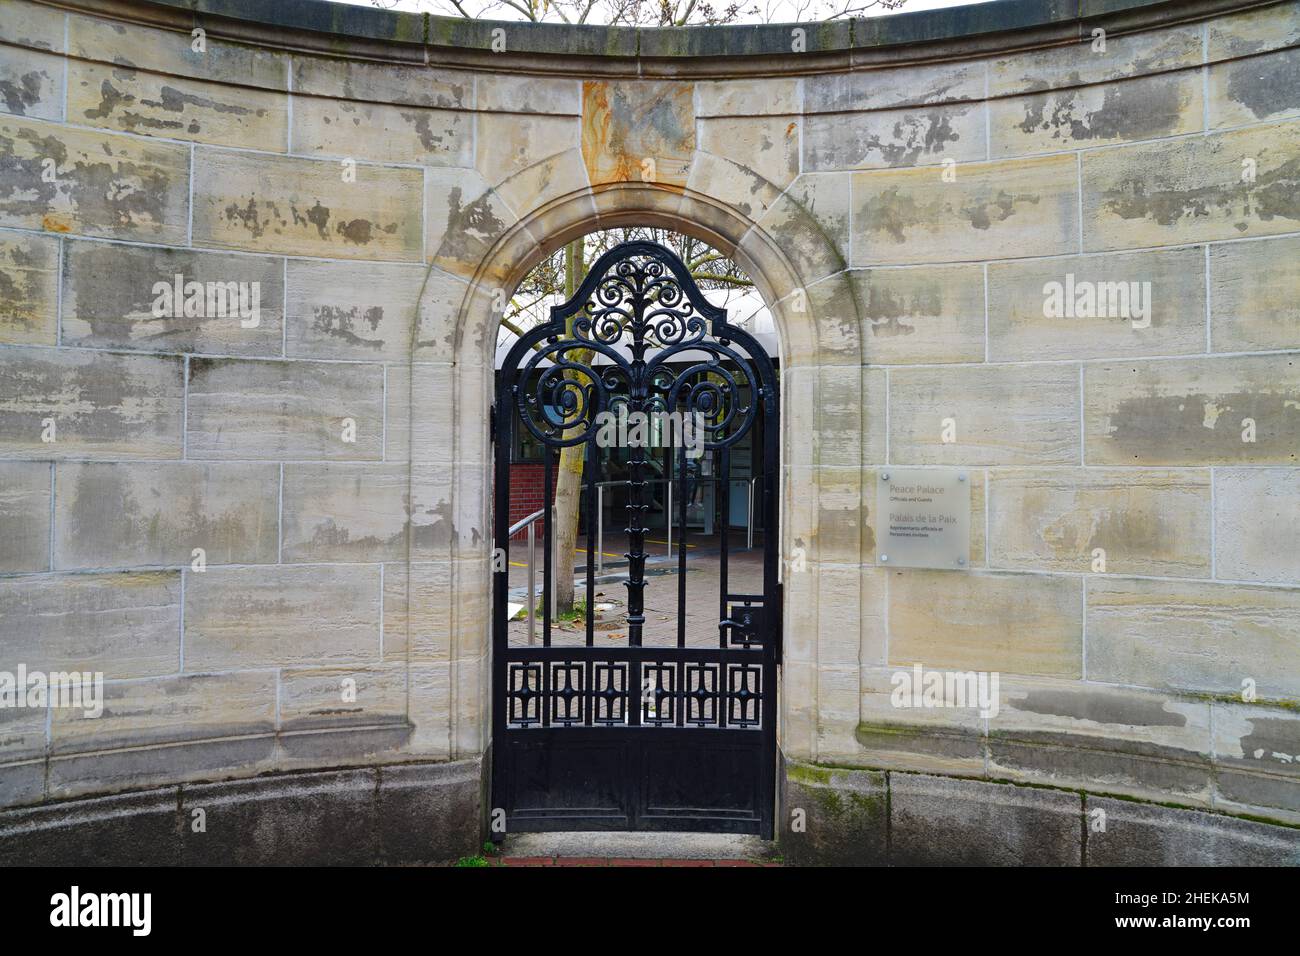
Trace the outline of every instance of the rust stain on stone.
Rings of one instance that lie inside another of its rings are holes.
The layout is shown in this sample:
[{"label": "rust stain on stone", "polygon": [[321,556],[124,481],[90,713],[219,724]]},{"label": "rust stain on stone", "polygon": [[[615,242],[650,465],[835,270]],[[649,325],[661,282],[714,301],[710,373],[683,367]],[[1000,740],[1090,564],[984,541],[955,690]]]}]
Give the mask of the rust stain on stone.
[{"label": "rust stain on stone", "polygon": [[591,183],[595,185],[616,182],[641,181],[684,187],[691,154],[695,147],[695,129],[692,85],[672,82],[617,81],[585,81],[581,129],[582,152]]}]

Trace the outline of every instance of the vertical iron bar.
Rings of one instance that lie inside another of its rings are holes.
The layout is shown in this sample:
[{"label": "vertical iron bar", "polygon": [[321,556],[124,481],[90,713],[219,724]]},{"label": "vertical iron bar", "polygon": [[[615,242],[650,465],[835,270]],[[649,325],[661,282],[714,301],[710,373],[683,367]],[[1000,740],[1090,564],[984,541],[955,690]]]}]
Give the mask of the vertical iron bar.
[{"label": "vertical iron bar", "polygon": [[527,526],[528,548],[527,576],[528,580],[527,601],[528,643],[531,646],[535,644],[536,630],[536,587],[535,583],[536,561],[536,520],[529,522]]},{"label": "vertical iron bar", "polygon": [[588,480],[586,484],[586,527],[587,547],[586,572],[586,647],[592,647],[594,643],[595,563],[595,544],[593,508],[596,498],[596,444],[594,434],[587,442],[587,464]]},{"label": "vertical iron bar", "polygon": [[604,483],[599,483],[596,488],[597,498],[597,542],[596,563],[598,575],[603,575],[603,518],[604,510],[603,506],[604,490]]},{"label": "vertical iron bar", "polygon": [[678,571],[677,646],[682,649],[686,646],[687,562],[686,555],[687,541],[686,524],[688,500],[689,496],[687,479],[686,448],[684,442],[679,449],[678,458],[679,473],[682,484],[679,507],[680,522],[679,535]]},{"label": "vertical iron bar", "polygon": [[[730,472],[730,447],[722,447],[718,453],[718,486],[721,496],[721,530],[719,580],[719,621],[729,618],[728,609],[729,534]],[[720,626],[720,644],[726,646],[725,630]]]},{"label": "vertical iron bar", "polygon": [[548,443],[544,448],[543,462],[544,469],[543,519],[543,581],[542,592],[543,614],[543,647],[551,647],[552,606],[554,589],[553,534],[553,492],[552,465],[553,449]]},{"label": "vertical iron bar", "polygon": [[[667,480],[667,487],[665,509],[665,521],[667,540],[667,554],[671,558],[673,537],[672,532],[673,490],[673,481],[671,477]],[[670,456],[670,476],[674,456]]]}]

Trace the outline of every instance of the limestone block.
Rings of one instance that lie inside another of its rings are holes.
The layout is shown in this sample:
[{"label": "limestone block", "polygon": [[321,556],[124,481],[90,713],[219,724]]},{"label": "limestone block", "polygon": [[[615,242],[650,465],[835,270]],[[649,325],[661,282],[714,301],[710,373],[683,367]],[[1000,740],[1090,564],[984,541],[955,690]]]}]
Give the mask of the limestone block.
[{"label": "limestone block", "polygon": [[1300,156],[1296,144],[1300,139],[1300,123],[1282,123],[1233,131],[1082,153],[1083,242],[1085,251],[1142,247],[1292,232],[1300,228]]},{"label": "limestone block", "polygon": [[896,464],[982,465],[1079,464],[1079,371],[1075,365],[983,365],[946,368],[898,368],[890,371],[890,459]]},{"label": "limestone block", "polygon": [[829,73],[806,77],[805,82],[805,112],[809,114],[841,111],[873,109],[976,100],[985,97],[985,64],[978,61],[959,62],[911,67],[907,69],[867,69],[844,73]]},{"label": "limestone block", "polygon": [[1001,707],[988,723],[989,775],[1061,787],[1161,798],[1208,805],[1212,794],[1211,775],[1210,705],[1203,701],[1181,699],[1154,692],[1087,683],[1013,680],[1001,683]]},{"label": "limestone block", "polygon": [[1300,468],[1228,468],[1215,471],[1215,520],[1216,576],[1224,579],[1280,584],[1300,584],[1300,549],[1294,545],[1300,538]]},{"label": "limestone block", "polygon": [[1091,573],[1209,577],[1211,500],[1209,474],[1204,470],[1155,470],[1045,469],[1041,470],[994,470],[990,486],[990,561],[993,567]]},{"label": "limestone block", "polygon": [[953,104],[918,106],[907,109],[841,114],[812,115],[806,119],[803,137],[803,163],[806,170],[817,171],[906,167],[938,164],[950,159],[959,162],[983,160],[987,158],[984,104]]},{"label": "limestone block", "polygon": [[5,156],[0,179],[0,224],[59,233],[75,232],[85,235],[178,245],[186,241],[188,213],[189,150],[183,145],[84,130],[0,115],[0,155]]},{"label": "limestone block", "polygon": [[1204,104],[1200,71],[1186,70],[1091,86],[1072,87],[1019,97],[990,100],[990,151],[993,157],[1017,156],[1154,139],[1199,131],[1203,128]]},{"label": "limestone block", "polygon": [[4,543],[0,551],[0,573],[41,571],[50,568],[49,542],[50,522],[50,464],[42,462],[7,462],[0,462],[0,540]]},{"label": "limestone block", "polygon": [[360,464],[348,463],[284,465],[283,508],[283,562],[369,562],[405,560],[407,553],[407,520],[406,505],[410,492],[409,466],[405,462],[389,464]]},{"label": "limestone block", "polygon": [[174,571],[40,575],[0,580],[0,628],[6,636],[3,654],[7,671],[24,662],[29,670],[102,672],[106,680],[176,674],[180,658],[181,573]]},{"label": "limestone block", "polygon": [[0,39],[19,47],[25,47],[54,52],[62,52],[64,48],[65,22],[66,16],[64,12],[56,8],[26,2],[5,4],[0,10]]},{"label": "limestone block", "polygon": [[1218,17],[1206,22],[1206,53],[1210,62],[1291,46],[1300,41],[1300,12],[1293,4],[1279,4]]},{"label": "limestone block", "polygon": [[748,78],[737,80],[703,81],[695,84],[696,115],[700,117],[773,115],[792,115],[802,112],[802,96],[799,78]]},{"label": "limestone block", "polygon": [[996,162],[958,164],[953,181],[944,181],[945,171],[925,168],[855,172],[852,179],[853,231],[852,265],[856,267],[886,264],[971,261],[985,258],[993,248],[1004,258],[1064,254],[1078,250],[1077,170],[1074,156],[1061,155]]},{"label": "limestone block", "polygon": [[288,95],[279,92],[184,77],[140,71],[120,65],[70,59],[68,66],[68,122],[145,135],[284,153],[288,142]]},{"label": "limestone block", "polygon": [[412,324],[428,268],[420,264],[320,262],[294,259],[287,264],[289,318],[286,344],[287,354],[292,357],[402,362],[410,356]]},{"label": "limestone block", "polygon": [[343,181],[348,169],[335,161],[268,155],[201,147],[194,152],[193,235],[195,245],[335,258],[419,260],[422,249],[422,170],[357,164],[354,183]]},{"label": "limestone block", "polygon": [[995,96],[1093,84],[1103,84],[1140,75],[1201,65],[1202,35],[1200,26],[1194,24],[1120,35],[1106,35],[1103,49],[1096,43],[1091,31],[1077,43],[1006,55],[994,59],[990,64],[988,93]]},{"label": "limestone block", "polygon": [[748,166],[702,151],[696,151],[691,159],[687,184],[689,190],[714,198],[750,220],[758,221],[780,196],[781,190]]},{"label": "limestone block", "polygon": [[981,266],[950,266],[934,268],[853,270],[852,275],[864,322],[864,359],[873,364],[951,363],[983,361],[985,356],[984,280]]},{"label": "limestone block", "polygon": [[1241,694],[1246,679],[1254,681],[1260,699],[1300,696],[1300,591],[1278,588],[1152,580],[1091,579],[1087,587],[1088,679],[1192,691]]},{"label": "limestone block", "polygon": [[[425,246],[428,256],[439,268],[465,279],[474,278],[487,253],[517,218],[477,172],[453,169],[427,169],[425,173],[425,213],[426,229]],[[485,278],[504,283],[507,276],[492,275]]]},{"label": "limestone block", "polygon": [[1215,64],[1209,70],[1209,119],[1212,129],[1276,120],[1300,115],[1300,48],[1293,47],[1259,56]]},{"label": "limestone block", "polygon": [[481,114],[477,116],[477,150],[475,167],[489,185],[495,186],[519,172],[549,157],[581,145],[580,121],[578,117],[543,115]]},{"label": "limestone block", "polygon": [[[63,280],[62,345],[242,355],[279,355],[283,345],[284,260],[277,258],[66,240]],[[202,292],[185,288],[195,282],[202,284]],[[182,295],[175,295],[178,275]]]},{"label": "limestone block", "polygon": [[474,152],[473,114],[466,112],[297,95],[294,102],[292,140],[294,153],[310,156],[346,158],[384,162],[467,167],[473,164]]},{"label": "limestone block", "polygon": [[1084,386],[1086,453],[1088,465],[1300,464],[1300,359],[1286,354],[1087,365]]},{"label": "limestone block", "polygon": [[329,729],[390,723],[404,723],[406,718],[407,672],[404,666],[372,666],[361,668],[321,668],[287,669],[281,672],[279,691],[280,726],[286,731]]},{"label": "limestone block", "polygon": [[1293,823],[1300,823],[1300,728],[1300,715],[1289,709],[1267,707],[1256,704],[1215,702],[1211,705],[1214,711],[1214,747],[1219,807],[1258,815],[1279,816]]},{"label": "limestone block", "polygon": [[187,439],[189,455],[196,458],[223,458],[375,460],[382,458],[384,401],[383,368],[377,365],[296,361],[255,361],[236,359],[193,359],[190,364]]},{"label": "limestone block", "polygon": [[476,108],[481,111],[556,115],[561,114],[577,115],[583,111],[582,85],[579,81],[557,77],[546,77],[515,74],[477,74],[475,78],[477,99]]},{"label": "limestone block", "polygon": [[727,158],[754,171],[782,191],[800,174],[800,120],[787,116],[776,117],[703,119],[699,121],[701,150]]},{"label": "limestone block", "polygon": [[309,95],[447,109],[472,109],[474,104],[474,74],[450,70],[397,63],[304,56],[293,56],[293,92],[299,97],[294,108]]},{"label": "limestone block", "polygon": [[996,361],[1092,358],[1125,355],[1163,355],[1205,352],[1205,283],[1188,279],[1203,276],[1204,249],[1195,247],[1177,249],[989,264],[988,269],[989,358]]},{"label": "limestone block", "polygon": [[0,370],[0,458],[63,458],[67,457],[180,458],[184,379],[183,362],[178,358],[27,347],[6,348]]},{"label": "limestone block", "polygon": [[59,240],[52,237],[35,236],[18,232],[0,231],[0,342],[17,344],[52,345],[57,342],[58,309],[58,266]]},{"label": "limestone block", "polygon": [[1082,613],[1081,584],[1078,579],[1058,576],[927,570],[893,570],[889,580],[889,663],[908,666],[918,662],[927,667],[1071,678],[1080,678],[1082,665]]},{"label": "limestone block", "polygon": [[162,462],[136,463],[69,463],[56,465],[54,566],[65,569],[192,565],[194,549],[201,549],[207,565],[276,563],[278,540],[279,467],[273,464]]},{"label": "limestone block", "polygon": [[877,666],[861,670],[861,720],[855,732],[861,762],[884,768],[973,775],[983,775],[985,759],[983,734],[985,721],[977,707],[951,707],[895,706],[894,689],[902,683],[894,675],[905,675],[910,681],[911,673],[908,669]]},{"label": "limestone block", "polygon": [[1225,352],[1300,348],[1300,237],[1282,237],[1257,241],[1216,244],[1209,246],[1210,294],[1213,350]]},{"label": "limestone block", "polygon": [[331,666],[379,660],[381,599],[379,565],[339,566],[323,565],[264,568],[214,568],[203,574],[187,575],[185,602],[185,671],[194,672],[242,668]]},{"label": "limestone block", "polygon": [[31,49],[6,46],[4,60],[0,62],[0,111],[16,115],[56,121],[62,118],[64,65],[61,57]]},{"label": "limestone block", "polygon": [[404,567],[386,566],[385,575],[384,659],[419,661],[445,661],[449,659],[452,640],[452,609],[461,596],[454,594],[452,588],[452,562],[416,562],[409,565],[409,591]]},{"label": "limestone block", "polygon": [[[815,173],[801,175],[772,206],[761,225],[764,230],[789,256],[803,279],[809,282],[843,270],[847,260],[849,231],[850,187],[848,173]],[[753,241],[747,234],[746,241]]]}]

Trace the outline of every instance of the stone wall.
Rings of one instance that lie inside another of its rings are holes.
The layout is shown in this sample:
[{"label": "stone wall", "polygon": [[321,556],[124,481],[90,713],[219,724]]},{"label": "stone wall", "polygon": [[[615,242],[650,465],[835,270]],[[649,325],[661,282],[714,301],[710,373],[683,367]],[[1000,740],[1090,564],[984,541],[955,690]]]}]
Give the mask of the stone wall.
[{"label": "stone wall", "polygon": [[[106,713],[92,722],[62,711],[0,710],[0,806],[38,805],[82,796],[297,771],[478,758],[487,747],[492,302],[545,253],[592,229],[637,222],[687,231],[732,254],[754,278],[778,321],[783,377],[783,548],[787,614],[780,748],[794,762],[1040,784],[1300,824],[1300,31],[1299,3],[1025,2],[803,27],[634,30],[470,23],[356,8],[214,0],[4,0],[0,31],[0,669],[101,670],[108,680]],[[974,530],[968,571],[888,570],[875,550],[875,486],[885,466],[960,466],[970,471]],[[1001,672],[1004,701],[997,717],[891,707],[890,674],[913,664]],[[1150,322],[1043,317],[1043,285],[1077,280],[1150,283]],[[155,282],[257,282],[262,310],[255,328],[230,317],[154,317]]]}]

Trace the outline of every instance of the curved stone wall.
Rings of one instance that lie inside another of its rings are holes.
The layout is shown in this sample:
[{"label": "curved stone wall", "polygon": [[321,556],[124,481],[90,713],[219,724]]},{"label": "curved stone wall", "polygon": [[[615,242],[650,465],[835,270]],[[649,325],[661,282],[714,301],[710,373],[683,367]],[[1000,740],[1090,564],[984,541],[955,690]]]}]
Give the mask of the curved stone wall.
[{"label": "curved stone wall", "polygon": [[[104,671],[107,705],[97,720],[59,709],[0,709],[0,806],[4,833],[68,825],[70,800],[133,790],[247,793],[240,779],[328,770],[339,791],[380,800],[389,764],[457,762],[447,826],[473,848],[479,761],[487,750],[492,302],[546,252],[589,230],[633,222],[693,233],[736,257],[775,313],[782,349],[786,635],[781,734],[788,808],[836,792],[820,833],[858,833],[861,860],[927,825],[950,828],[952,807],[1052,805],[1064,818],[1062,861],[1084,859],[1086,793],[1176,805],[1232,848],[1261,826],[1274,861],[1300,855],[1296,831],[1227,819],[1227,814],[1300,825],[1300,245],[1300,3],[1020,1],[825,25],[636,30],[454,21],[314,2],[9,0],[0,22],[0,669]],[[967,467],[975,525],[968,571],[888,570],[875,549],[875,493],[884,466]],[[890,675],[913,664],[1002,675],[998,715],[892,708]],[[155,283],[257,283],[259,317],[154,315]],[[1046,284],[1138,282],[1150,312],[1125,318],[1045,317]],[[1134,825],[1110,861],[1166,839]]]}]

